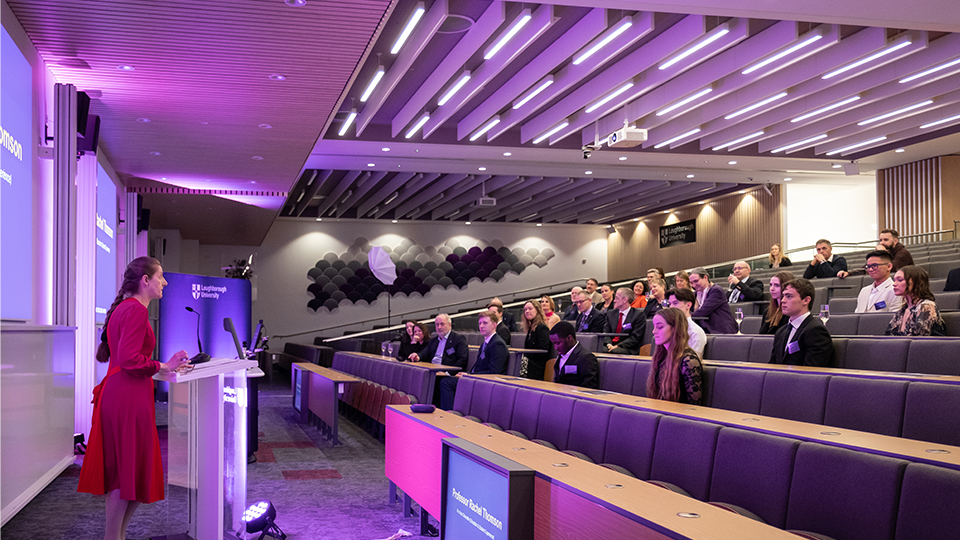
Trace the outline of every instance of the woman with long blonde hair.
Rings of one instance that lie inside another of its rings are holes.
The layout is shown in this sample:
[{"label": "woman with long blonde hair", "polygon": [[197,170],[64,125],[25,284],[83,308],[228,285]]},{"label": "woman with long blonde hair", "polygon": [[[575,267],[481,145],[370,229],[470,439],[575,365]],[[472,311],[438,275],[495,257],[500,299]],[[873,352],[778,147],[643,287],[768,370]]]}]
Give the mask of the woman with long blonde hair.
[{"label": "woman with long blonde hair", "polygon": [[695,405],[700,405],[702,396],[702,365],[700,357],[688,344],[688,331],[687,316],[678,308],[664,308],[653,317],[655,347],[647,383],[647,397]]},{"label": "woman with long blonde hair", "polygon": [[769,258],[769,268],[779,268],[792,266],[792,263],[789,258],[785,257],[783,254],[782,248],[780,244],[773,244],[770,250],[768,258]]},{"label": "woman with long blonde hair", "polygon": [[776,273],[770,280],[769,287],[771,299],[762,323],[759,333],[764,334],[773,335],[780,327],[788,322],[788,318],[784,318],[780,305],[780,300],[783,285],[794,279],[794,275],[790,272],[785,271]]},{"label": "woman with long blonde hair", "polygon": [[550,329],[547,324],[540,302],[536,300],[528,300],[523,307],[521,321],[521,328],[526,333],[524,348],[544,350],[544,353],[528,353],[521,359],[520,376],[538,380],[544,380],[544,375],[547,363],[551,358],[556,358],[555,350],[549,336]]}]

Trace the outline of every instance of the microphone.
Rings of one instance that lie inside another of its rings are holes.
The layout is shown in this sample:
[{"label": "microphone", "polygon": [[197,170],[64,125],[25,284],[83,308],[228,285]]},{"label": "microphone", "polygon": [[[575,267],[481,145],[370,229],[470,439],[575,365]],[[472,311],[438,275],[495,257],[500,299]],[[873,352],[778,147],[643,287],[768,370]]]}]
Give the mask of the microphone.
[{"label": "microphone", "polygon": [[211,358],[209,354],[204,353],[202,349],[202,345],[200,337],[200,313],[187,305],[185,309],[190,312],[194,313],[198,316],[197,323],[197,334],[199,353],[189,359],[189,363],[194,364],[204,363],[210,361]]}]

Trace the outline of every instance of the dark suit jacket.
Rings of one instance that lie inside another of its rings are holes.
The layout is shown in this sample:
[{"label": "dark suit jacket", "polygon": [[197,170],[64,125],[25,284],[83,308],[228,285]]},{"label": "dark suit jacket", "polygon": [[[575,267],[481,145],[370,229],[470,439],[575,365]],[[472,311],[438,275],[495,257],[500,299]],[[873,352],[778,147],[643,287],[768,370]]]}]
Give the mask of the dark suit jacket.
[{"label": "dark suit jacket", "polygon": [[758,301],[763,299],[764,287],[763,283],[761,280],[748,276],[748,278],[740,281],[731,287],[728,293],[728,300],[729,298],[729,293],[736,289],[740,292],[735,301],[737,302],[744,301]]},{"label": "dark suit jacket", "polygon": [[585,351],[581,345],[577,343],[563,367],[563,371],[561,374],[559,358],[554,367],[554,380],[558,383],[578,386],[588,388],[599,389],[599,367],[598,362],[594,354]]},{"label": "dark suit jacket", "polygon": [[[513,314],[507,311],[503,311],[502,316],[502,321],[506,326],[509,332],[513,333],[518,331],[516,322],[515,318]],[[508,342],[509,346],[509,340]]]},{"label": "dark suit jacket", "polygon": [[803,279],[826,278],[836,278],[838,271],[848,271],[847,262],[843,256],[833,255],[833,263],[826,261],[813,266],[808,263],[803,275]]},{"label": "dark suit jacket", "polygon": [[525,355],[528,359],[527,378],[538,380],[544,380],[545,368],[549,359],[557,357],[555,349],[549,338],[549,329],[546,324],[540,324],[530,332],[528,332],[525,339],[524,348],[531,349],[540,349],[546,351],[545,353],[529,353]]},{"label": "dark suit jacket", "polygon": [[718,284],[712,284],[707,290],[702,303],[696,311],[691,314],[692,318],[704,317],[707,319],[695,321],[709,334],[735,334],[737,330],[737,325],[730,309],[725,292]]},{"label": "dark suit jacket", "polygon": [[563,312],[561,316],[561,320],[565,320],[567,321],[574,322],[578,319],[579,313],[578,309],[576,304],[571,303],[571,305]]},{"label": "dark suit jacket", "polygon": [[955,291],[960,291],[960,268],[956,268],[949,271],[944,288],[944,292]]},{"label": "dark suit jacket", "polygon": [[582,313],[578,314],[577,320],[575,322],[575,332],[600,333],[604,331],[605,318],[603,314],[598,311],[595,307],[591,307],[591,310],[588,312],[586,321],[584,325],[584,314]]},{"label": "dark suit jacket", "polygon": [[784,324],[776,331],[770,362],[774,364],[803,365],[807,366],[826,367],[830,365],[833,355],[832,337],[817,316],[810,314],[801,324],[794,336],[793,340],[797,345],[794,352],[787,351],[787,342],[793,326],[788,323]]},{"label": "dark suit jacket", "polygon": [[[613,343],[613,337],[607,337],[603,340],[605,344],[612,344],[619,348],[629,351],[629,354],[638,354],[646,333],[646,316],[643,309],[630,308],[623,322],[623,326],[621,333],[631,334],[629,336],[620,338],[617,343]],[[614,309],[609,311],[605,315],[604,333],[614,333],[616,332],[620,311]]]},{"label": "dark suit jacket", "polygon": [[505,344],[509,345],[511,341],[511,333],[506,324],[501,321],[496,328],[496,332],[499,337],[503,340]]},{"label": "dark suit jacket", "polygon": [[[458,333],[451,331],[448,335],[445,349],[442,355],[442,365],[458,366],[465,370],[467,365],[469,348],[465,337]],[[439,343],[439,335],[434,335],[423,350],[419,355],[421,361],[427,362],[431,362],[437,351],[437,347]]]},{"label": "dark suit jacket", "polygon": [[477,361],[470,372],[474,374],[505,374],[508,363],[508,349],[506,343],[501,339],[499,335],[494,335],[486,345],[482,344],[478,356]]}]

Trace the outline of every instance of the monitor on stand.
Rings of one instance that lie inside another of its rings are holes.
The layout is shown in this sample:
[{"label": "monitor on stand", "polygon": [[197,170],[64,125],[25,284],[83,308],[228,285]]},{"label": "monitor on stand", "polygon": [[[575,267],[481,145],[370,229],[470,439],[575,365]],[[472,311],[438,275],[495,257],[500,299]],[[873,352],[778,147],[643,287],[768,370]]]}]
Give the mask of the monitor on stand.
[{"label": "monitor on stand", "polygon": [[251,350],[255,352],[262,348],[263,342],[264,326],[262,318],[260,319],[255,330],[253,335],[254,337],[252,344]]},{"label": "monitor on stand", "polygon": [[230,317],[225,317],[223,320],[223,324],[224,330],[230,333],[232,337],[236,347],[238,354],[237,358],[242,360],[246,359],[246,355],[238,337],[232,320]]}]

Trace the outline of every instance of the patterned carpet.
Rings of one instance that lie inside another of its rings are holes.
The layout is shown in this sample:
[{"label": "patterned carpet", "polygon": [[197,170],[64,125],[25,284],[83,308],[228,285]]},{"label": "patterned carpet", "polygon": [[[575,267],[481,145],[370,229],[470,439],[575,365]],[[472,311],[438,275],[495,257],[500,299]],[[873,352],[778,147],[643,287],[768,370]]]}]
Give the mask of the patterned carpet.
[{"label": "patterned carpet", "polygon": [[[259,449],[256,462],[248,466],[247,504],[263,499],[271,500],[278,512],[277,523],[291,540],[314,539],[373,540],[388,538],[402,529],[418,535],[419,519],[401,516],[401,505],[388,505],[388,482],[384,475],[384,445],[357,426],[341,417],[339,446],[334,447],[315,427],[297,423],[291,403],[289,380],[280,375],[270,384],[260,385]],[[104,498],[75,492],[80,469],[78,460],[45,489],[0,531],[3,540],[34,539],[98,539],[103,537]],[[128,530],[128,539],[137,540],[185,532],[186,490],[172,487],[164,501],[139,507]],[[166,438],[166,404],[158,404],[157,414],[162,446]]]}]

